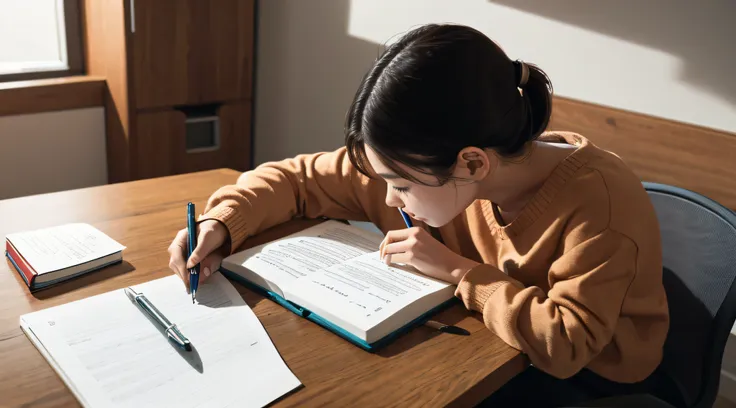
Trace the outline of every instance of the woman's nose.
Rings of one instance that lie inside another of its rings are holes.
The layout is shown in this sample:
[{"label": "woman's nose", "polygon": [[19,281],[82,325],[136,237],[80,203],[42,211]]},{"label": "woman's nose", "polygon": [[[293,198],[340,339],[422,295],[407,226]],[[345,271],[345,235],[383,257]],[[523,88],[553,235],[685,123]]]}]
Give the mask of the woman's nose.
[{"label": "woman's nose", "polygon": [[387,206],[391,207],[395,207],[399,208],[404,206],[402,201],[393,190],[391,187],[389,187],[386,194],[386,198],[385,201]]}]

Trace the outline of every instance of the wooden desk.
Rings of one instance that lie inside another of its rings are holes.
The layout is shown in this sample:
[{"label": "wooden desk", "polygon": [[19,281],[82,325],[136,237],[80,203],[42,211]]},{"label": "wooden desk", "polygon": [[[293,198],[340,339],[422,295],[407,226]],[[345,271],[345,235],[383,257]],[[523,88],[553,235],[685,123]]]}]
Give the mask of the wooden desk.
[{"label": "wooden desk", "polygon": [[[7,233],[73,222],[89,222],[126,246],[123,263],[32,295],[8,261],[0,263],[0,406],[78,406],[76,399],[19,328],[19,315],[169,275],[167,247],[177,231],[185,226],[185,205],[191,199],[201,210],[212,192],[218,187],[235,181],[239,173],[231,170],[219,170],[0,201],[0,234],[4,237]],[[526,358],[503,342],[460,306],[447,310],[437,320],[459,325],[473,334],[465,337],[442,334],[420,326],[377,354],[367,353],[314,324],[291,313],[274,303],[237,284],[237,288],[262,322],[285,361],[305,386],[279,401],[275,406],[445,406],[472,406],[527,367]],[[313,224],[314,221],[299,220],[270,230],[248,241],[250,246],[270,240]]]}]

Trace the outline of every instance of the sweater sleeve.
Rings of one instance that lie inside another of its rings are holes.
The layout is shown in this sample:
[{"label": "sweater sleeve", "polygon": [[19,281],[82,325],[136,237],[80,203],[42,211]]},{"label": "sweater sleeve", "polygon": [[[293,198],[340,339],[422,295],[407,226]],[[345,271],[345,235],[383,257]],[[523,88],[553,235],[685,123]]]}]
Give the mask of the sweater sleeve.
[{"label": "sweater sleeve", "polygon": [[299,216],[311,218],[323,217],[361,221],[371,221],[381,225],[389,215],[384,202],[386,184],[380,180],[373,180],[359,173],[350,162],[344,147],[332,152],[303,155],[277,162],[266,163],[241,175],[236,184],[220,187],[209,199],[203,215],[199,220],[215,219],[223,223],[228,229],[231,241],[231,251],[235,251],[245,239],[266,229]]},{"label": "sweater sleeve", "polygon": [[481,265],[470,270],[459,284],[456,293],[468,308],[482,313],[485,325],[510,345],[526,353],[536,367],[558,378],[568,378],[584,367],[611,341],[624,298],[636,272],[636,261],[637,249],[633,241],[617,232],[607,229],[571,248],[553,263],[548,273],[550,289],[546,295],[539,287],[526,287],[491,265]]}]

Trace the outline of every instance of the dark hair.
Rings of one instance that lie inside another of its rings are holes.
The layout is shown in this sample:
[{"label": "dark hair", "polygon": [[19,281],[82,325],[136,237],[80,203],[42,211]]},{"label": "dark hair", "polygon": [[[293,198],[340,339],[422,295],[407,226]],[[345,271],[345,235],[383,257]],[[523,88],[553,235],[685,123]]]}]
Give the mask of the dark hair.
[{"label": "dark hair", "polygon": [[465,26],[431,24],[414,29],[386,49],[363,79],[357,91],[346,118],[346,143],[349,159],[360,172],[370,177],[369,164],[365,155],[365,145],[370,146],[387,166],[402,177],[416,182],[420,182],[392,162],[399,162],[422,173],[435,175],[440,186],[448,180],[459,152],[465,147],[491,148],[505,156],[513,156],[522,151],[526,143],[537,138],[547,127],[551,112],[552,87],[547,75],[535,65],[528,64],[528,81],[520,87],[523,66],[521,62],[510,60],[499,46],[479,31]]}]

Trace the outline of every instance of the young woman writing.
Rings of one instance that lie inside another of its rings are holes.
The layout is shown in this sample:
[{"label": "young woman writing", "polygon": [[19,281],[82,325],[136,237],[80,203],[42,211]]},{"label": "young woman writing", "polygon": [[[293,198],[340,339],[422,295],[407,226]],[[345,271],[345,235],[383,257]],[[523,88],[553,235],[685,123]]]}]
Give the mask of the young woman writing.
[{"label": "young woman writing", "polygon": [[[381,246],[384,261],[410,264],[420,272],[458,285],[456,293],[468,309],[481,313],[486,326],[511,346],[525,352],[534,366],[492,397],[499,401],[516,387],[525,391],[512,395],[516,406],[547,384],[569,383],[583,374],[613,388],[649,379],[659,363],[668,326],[668,310],[663,286],[659,230],[654,210],[639,180],[617,156],[602,150],[578,134],[544,132],[550,117],[552,92],[548,78],[538,67],[508,58],[498,45],[473,28],[454,25],[429,25],[411,31],[385,50],[361,82],[347,116],[345,146],[332,152],[307,155],[265,164],[242,175],[235,185],[224,186],[213,194],[199,223],[198,245],[189,262],[185,264],[186,230],[181,231],[170,246],[172,270],[187,280],[186,268],[200,262],[203,280],[217,270],[223,256],[238,248],[247,237],[297,216],[372,221],[387,234]],[[404,228],[398,207],[418,222],[414,228]],[[617,391],[598,390],[598,395]]]}]

